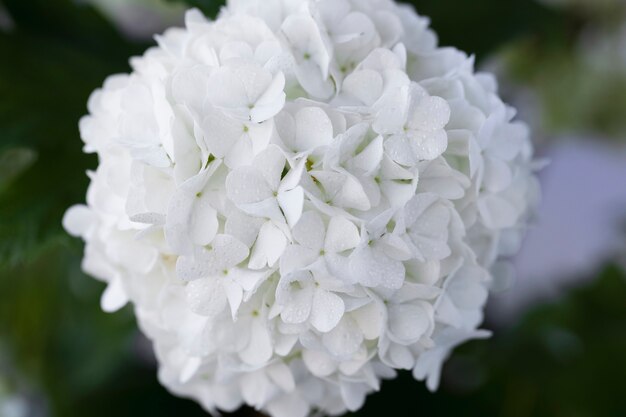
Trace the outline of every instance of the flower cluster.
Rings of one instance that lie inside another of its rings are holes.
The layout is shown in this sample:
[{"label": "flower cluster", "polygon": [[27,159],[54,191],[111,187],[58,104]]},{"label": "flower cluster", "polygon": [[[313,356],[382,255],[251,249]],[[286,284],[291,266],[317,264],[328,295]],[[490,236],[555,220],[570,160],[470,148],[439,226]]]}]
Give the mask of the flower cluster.
[{"label": "flower cluster", "polygon": [[213,23],[194,10],[187,13],[185,29],[171,29],[157,39],[159,45],[132,61],[132,74],[112,76],[89,100],[89,113],[79,124],[86,151],[98,153],[99,162],[87,194],[87,206],[70,207],[63,222],[68,232],[86,240],[83,270],[108,283],[101,306],[111,312],[132,301],[141,330],[153,341],[160,367],[159,380],[174,393],[196,399],[207,411],[232,410],[245,403],[276,417],[304,417],[314,410],[335,415],[362,407],[367,394],[379,389],[381,379],[394,377],[397,369],[405,369],[436,390],[442,363],[457,344],[489,335],[478,328],[492,278],[508,269],[499,259],[515,251],[537,191],[527,126],[512,120],[516,113],[498,98],[493,77],[474,73],[472,58],[453,48],[439,48],[427,21],[408,7],[388,0],[232,0]]}]

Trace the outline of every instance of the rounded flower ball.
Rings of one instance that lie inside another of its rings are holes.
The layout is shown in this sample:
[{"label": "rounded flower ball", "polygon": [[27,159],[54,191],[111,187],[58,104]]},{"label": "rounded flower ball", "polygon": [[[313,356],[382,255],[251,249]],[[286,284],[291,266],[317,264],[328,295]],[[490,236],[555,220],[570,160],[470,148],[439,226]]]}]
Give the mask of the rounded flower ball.
[{"label": "rounded flower ball", "polygon": [[113,311],[131,302],[141,329],[154,344],[161,383],[175,394],[196,399],[208,412],[230,411],[246,404],[276,417],[304,417],[315,411],[332,416],[362,407],[366,397],[400,370],[409,370],[432,390],[437,388],[442,364],[455,346],[467,340],[488,337],[488,332],[479,329],[488,292],[509,269],[502,258],[515,253],[538,192],[528,128],[514,119],[515,111],[500,101],[493,76],[473,71],[473,59],[453,48],[440,48],[427,20],[408,7],[389,0],[231,0],[213,23],[195,9],[186,14],[186,29],[172,29],[157,37],[158,45],[132,61],[132,74],[111,76],[89,99],[89,114],[79,124],[86,151],[99,155],[99,167],[91,173],[86,205],[70,207],[63,221],[66,229],[86,242],[83,269],[108,284],[101,301],[103,310]]}]

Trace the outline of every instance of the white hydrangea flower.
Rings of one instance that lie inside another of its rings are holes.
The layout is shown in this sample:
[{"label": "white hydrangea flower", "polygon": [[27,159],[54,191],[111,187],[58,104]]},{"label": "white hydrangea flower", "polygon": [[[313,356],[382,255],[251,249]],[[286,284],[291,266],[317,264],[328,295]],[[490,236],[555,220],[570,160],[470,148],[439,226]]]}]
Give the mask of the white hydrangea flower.
[{"label": "white hydrangea flower", "polygon": [[111,312],[131,301],[142,331],[153,341],[160,367],[159,380],[177,395],[195,398],[208,412],[231,411],[246,403],[275,417],[303,417],[315,410],[334,415],[362,407],[367,394],[379,389],[381,379],[395,377],[395,370],[408,369],[432,390],[437,388],[442,364],[456,345],[489,334],[479,328],[494,272],[519,241],[538,193],[528,129],[514,120],[515,112],[499,99],[493,76],[474,73],[472,58],[452,48],[439,48],[426,20],[409,7],[385,0],[231,0],[214,23],[206,20],[197,10],[188,11],[185,29],[172,29],[157,38],[159,46],[132,60],[133,74],[113,76],[89,99],[89,114],[79,124],[86,152],[97,152],[100,162],[87,193],[87,205],[70,207],[63,221],[68,232],[85,240],[84,271],[109,284],[102,297],[102,308]]}]

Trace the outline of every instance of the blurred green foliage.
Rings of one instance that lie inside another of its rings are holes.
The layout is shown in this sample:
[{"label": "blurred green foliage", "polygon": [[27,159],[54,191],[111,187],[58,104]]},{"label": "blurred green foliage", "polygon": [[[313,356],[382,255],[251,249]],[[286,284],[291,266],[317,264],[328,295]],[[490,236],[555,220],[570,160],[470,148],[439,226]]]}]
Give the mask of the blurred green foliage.
[{"label": "blurred green foliage", "polygon": [[51,400],[53,415],[68,415],[77,395],[99,385],[120,363],[121,353],[126,350],[135,325],[130,314],[107,316],[101,313],[97,302],[102,286],[80,273],[81,245],[66,235],[61,226],[62,215],[68,206],[84,200],[87,183],[86,170],[95,167],[95,157],[83,154],[77,131],[77,121],[85,112],[85,104],[90,93],[108,74],[128,70],[128,56],[141,52],[144,46],[130,44],[116,33],[107,21],[89,7],[79,7],[71,0],[33,1],[5,0],[3,4],[15,24],[11,31],[0,33],[0,50],[4,59],[0,70],[0,340],[9,342],[8,350],[20,371],[30,380],[35,381]]},{"label": "blurred green foliage", "polygon": [[[0,30],[0,241],[0,356],[0,395],[8,389],[40,397],[52,416],[202,416],[202,410],[196,404],[170,396],[157,382],[153,362],[138,359],[147,348],[137,332],[130,307],[110,316],[100,311],[98,301],[103,285],[79,272],[83,245],[63,232],[60,221],[67,206],[84,201],[88,181],[84,171],[95,168],[96,157],[83,154],[76,124],[86,110],[87,97],[109,74],[128,71],[128,57],[141,53],[147,45],[128,42],[90,6],[71,0],[0,0],[14,22],[12,30]],[[369,398],[367,407],[357,416],[380,415],[393,408],[395,416],[416,415],[603,417],[624,415],[626,405],[619,391],[626,372],[626,280],[618,268],[610,268],[588,288],[573,292],[566,300],[535,310],[513,329],[497,331],[492,341],[473,343],[461,348],[446,367],[445,386],[434,396],[404,373],[398,380],[386,382],[384,391]],[[619,101],[619,109],[626,109],[621,87],[587,94],[576,89],[571,100],[563,92],[587,78],[584,71],[571,71],[570,61],[561,58],[573,56],[573,44],[587,16],[554,10],[529,0],[415,0],[419,12],[430,16],[443,44],[457,46],[483,58],[501,49],[517,78],[543,89],[553,126],[619,131],[625,118],[617,118],[612,110],[595,104],[592,112],[575,109],[601,97]],[[223,2],[210,0],[169,0],[183,2],[214,16]],[[248,409],[237,415],[254,415]]]},{"label": "blurred green foliage", "polygon": [[541,123],[547,133],[570,133],[575,132],[605,136],[622,141],[626,136],[626,119],[623,112],[626,107],[626,61],[622,66],[602,67],[582,58],[579,53],[577,44],[538,48],[536,42],[524,42],[508,50],[503,55],[509,70],[518,83],[532,86],[539,95],[542,111]]},{"label": "blurred green foliage", "polygon": [[194,7],[200,9],[206,16],[213,17],[217,16],[218,12],[225,2],[218,0],[165,0],[172,3],[181,3],[189,7]]},{"label": "blurred green foliage", "polygon": [[565,25],[559,30],[543,31],[508,45],[500,56],[505,63],[506,72],[518,83],[532,89],[538,96],[541,107],[541,124],[546,134],[579,132],[619,140],[626,138],[626,119],[623,114],[626,106],[626,3],[620,0],[551,0],[555,5],[560,4],[558,11]]},{"label": "blurred green foliage", "polygon": [[128,70],[127,61],[130,55],[140,53],[145,46],[130,44],[118,35],[104,19],[89,7],[78,7],[72,0],[34,0],[26,2],[21,0],[4,0],[3,4],[14,21],[14,29],[8,32],[0,32],[0,50],[4,61],[0,68],[0,161],[13,160],[13,167],[3,165],[0,183],[0,265],[14,265],[35,258],[39,252],[54,241],[66,239],[60,224],[62,214],[68,206],[84,199],[87,182],[85,171],[95,166],[95,158],[82,153],[77,130],[78,119],[84,114],[88,96],[93,89],[100,85],[108,74]]}]

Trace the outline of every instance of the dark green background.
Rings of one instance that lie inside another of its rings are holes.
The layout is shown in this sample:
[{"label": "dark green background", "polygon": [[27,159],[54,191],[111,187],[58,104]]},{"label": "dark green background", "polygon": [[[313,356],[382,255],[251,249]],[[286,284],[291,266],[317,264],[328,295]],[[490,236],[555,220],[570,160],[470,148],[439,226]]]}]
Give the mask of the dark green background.
[{"label": "dark green background", "polygon": [[[149,347],[137,332],[130,307],[111,315],[101,312],[98,301],[103,285],[81,273],[82,244],[64,233],[59,223],[67,206],[84,201],[87,182],[85,170],[95,168],[96,158],[83,154],[76,124],[85,111],[88,95],[111,73],[128,71],[128,57],[142,53],[148,45],[127,41],[93,8],[67,0],[0,0],[16,24],[10,32],[0,31],[0,399],[13,394],[26,398],[33,408],[32,416],[78,417],[89,416],[204,416],[196,404],[170,396],[157,382],[154,364],[145,358]],[[358,416],[400,416],[605,417],[626,416],[626,282],[622,269],[608,265],[585,287],[571,292],[566,298],[537,308],[505,328],[497,328],[492,340],[471,343],[458,350],[444,369],[444,384],[438,393],[430,394],[407,374],[384,384],[383,391],[372,396]],[[590,74],[578,65],[575,45],[581,30],[589,24],[612,25],[616,17],[610,12],[594,14],[584,9],[552,9],[530,0],[420,0],[413,2],[422,14],[430,16],[443,45],[453,45],[477,55],[479,63],[500,55],[512,84],[539,88],[546,108],[538,130],[545,135],[566,131],[592,131],[614,139],[625,133],[626,85],[623,73]],[[221,3],[209,0],[189,0],[185,3],[196,6],[213,16]],[[242,410],[238,415],[254,415],[251,410]]]}]

